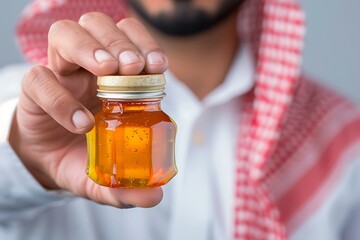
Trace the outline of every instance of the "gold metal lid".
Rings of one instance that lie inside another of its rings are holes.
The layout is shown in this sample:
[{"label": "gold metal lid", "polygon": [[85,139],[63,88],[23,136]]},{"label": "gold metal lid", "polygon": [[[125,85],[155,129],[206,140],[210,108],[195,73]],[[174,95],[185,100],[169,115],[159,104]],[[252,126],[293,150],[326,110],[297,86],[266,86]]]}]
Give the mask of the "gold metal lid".
[{"label": "gold metal lid", "polygon": [[99,76],[97,82],[98,88],[98,92],[97,96],[101,98],[122,99],[144,99],[161,98],[165,96],[164,89],[164,85],[166,84],[166,80],[164,74],[149,74],[145,75],[141,75],[123,76],[115,75],[103,76]]}]

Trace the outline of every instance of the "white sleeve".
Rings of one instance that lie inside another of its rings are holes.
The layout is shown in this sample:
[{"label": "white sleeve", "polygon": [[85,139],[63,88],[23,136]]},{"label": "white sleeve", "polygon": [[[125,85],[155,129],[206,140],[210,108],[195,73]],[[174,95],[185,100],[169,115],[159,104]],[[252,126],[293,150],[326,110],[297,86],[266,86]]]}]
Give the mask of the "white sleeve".
[{"label": "white sleeve", "polygon": [[[358,202],[357,206],[353,209],[349,215],[350,215],[345,224],[341,239],[346,240],[351,240],[360,239],[360,202]],[[354,189],[354,191],[358,191],[358,189]]]},{"label": "white sleeve", "polygon": [[33,217],[52,207],[64,204],[71,198],[70,195],[63,191],[48,191],[41,186],[28,171],[16,154],[12,149],[7,140],[11,122],[17,103],[17,99],[16,98],[0,103],[0,222],[7,222],[15,220],[28,219]]},{"label": "white sleeve", "polygon": [[13,151],[9,144],[3,141],[0,145],[0,154],[1,158],[0,163],[0,223],[24,219],[30,219],[50,208],[63,205],[72,198],[69,196],[65,192],[59,191],[46,191],[34,178],[28,171]]}]

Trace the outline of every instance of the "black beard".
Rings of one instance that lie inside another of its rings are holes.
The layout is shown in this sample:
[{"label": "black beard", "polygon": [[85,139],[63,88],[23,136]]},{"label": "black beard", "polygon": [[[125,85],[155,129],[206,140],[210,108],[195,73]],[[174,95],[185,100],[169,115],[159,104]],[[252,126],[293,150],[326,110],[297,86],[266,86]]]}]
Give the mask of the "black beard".
[{"label": "black beard", "polygon": [[156,29],[167,35],[174,36],[181,36],[185,37],[197,34],[207,30],[211,28],[219,23],[234,12],[238,10],[239,6],[246,0],[223,0],[218,10],[214,13],[209,13],[201,9],[193,7],[190,0],[174,0],[175,8],[174,6],[175,11],[170,13],[159,13],[158,15],[154,16],[149,15],[142,5],[138,0],[127,0],[128,4],[147,22]]}]

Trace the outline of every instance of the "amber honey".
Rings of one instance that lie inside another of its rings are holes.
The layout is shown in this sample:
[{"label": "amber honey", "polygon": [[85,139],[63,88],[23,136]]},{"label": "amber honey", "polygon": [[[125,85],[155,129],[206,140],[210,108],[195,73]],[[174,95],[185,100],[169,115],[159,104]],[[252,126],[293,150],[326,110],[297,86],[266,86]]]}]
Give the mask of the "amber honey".
[{"label": "amber honey", "polygon": [[134,100],[114,99],[103,99],[103,109],[95,115],[95,126],[87,135],[88,156],[87,173],[90,178],[100,185],[111,187],[128,188],[147,188],[160,186],[165,184],[173,178],[177,172],[174,156],[176,126],[172,119],[161,110],[160,98],[152,99],[138,99]]}]

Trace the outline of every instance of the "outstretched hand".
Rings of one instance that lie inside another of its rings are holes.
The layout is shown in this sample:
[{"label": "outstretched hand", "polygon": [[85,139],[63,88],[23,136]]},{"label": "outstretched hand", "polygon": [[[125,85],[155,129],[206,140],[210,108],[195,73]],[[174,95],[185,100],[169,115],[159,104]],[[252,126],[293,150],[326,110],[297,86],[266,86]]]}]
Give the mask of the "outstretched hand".
[{"label": "outstretched hand", "polygon": [[79,22],[64,20],[54,23],[49,31],[48,66],[36,66],[27,73],[24,79],[18,105],[14,117],[9,139],[11,145],[29,171],[47,189],[65,189],[79,196],[88,198],[99,203],[120,207],[126,207],[130,204],[142,207],[149,207],[154,206],[160,202],[163,194],[161,188],[138,190],[106,188],[98,185],[88,178],[85,173],[87,157],[86,144],[84,133],[92,129],[94,122],[93,114],[100,109],[101,103],[96,96],[96,76],[113,74],[134,75],[142,72],[153,73],[162,73],[167,69],[168,61],[164,52],[139,21],[132,19],[124,19],[116,24],[107,16],[101,13],[87,13],[80,18]]}]

